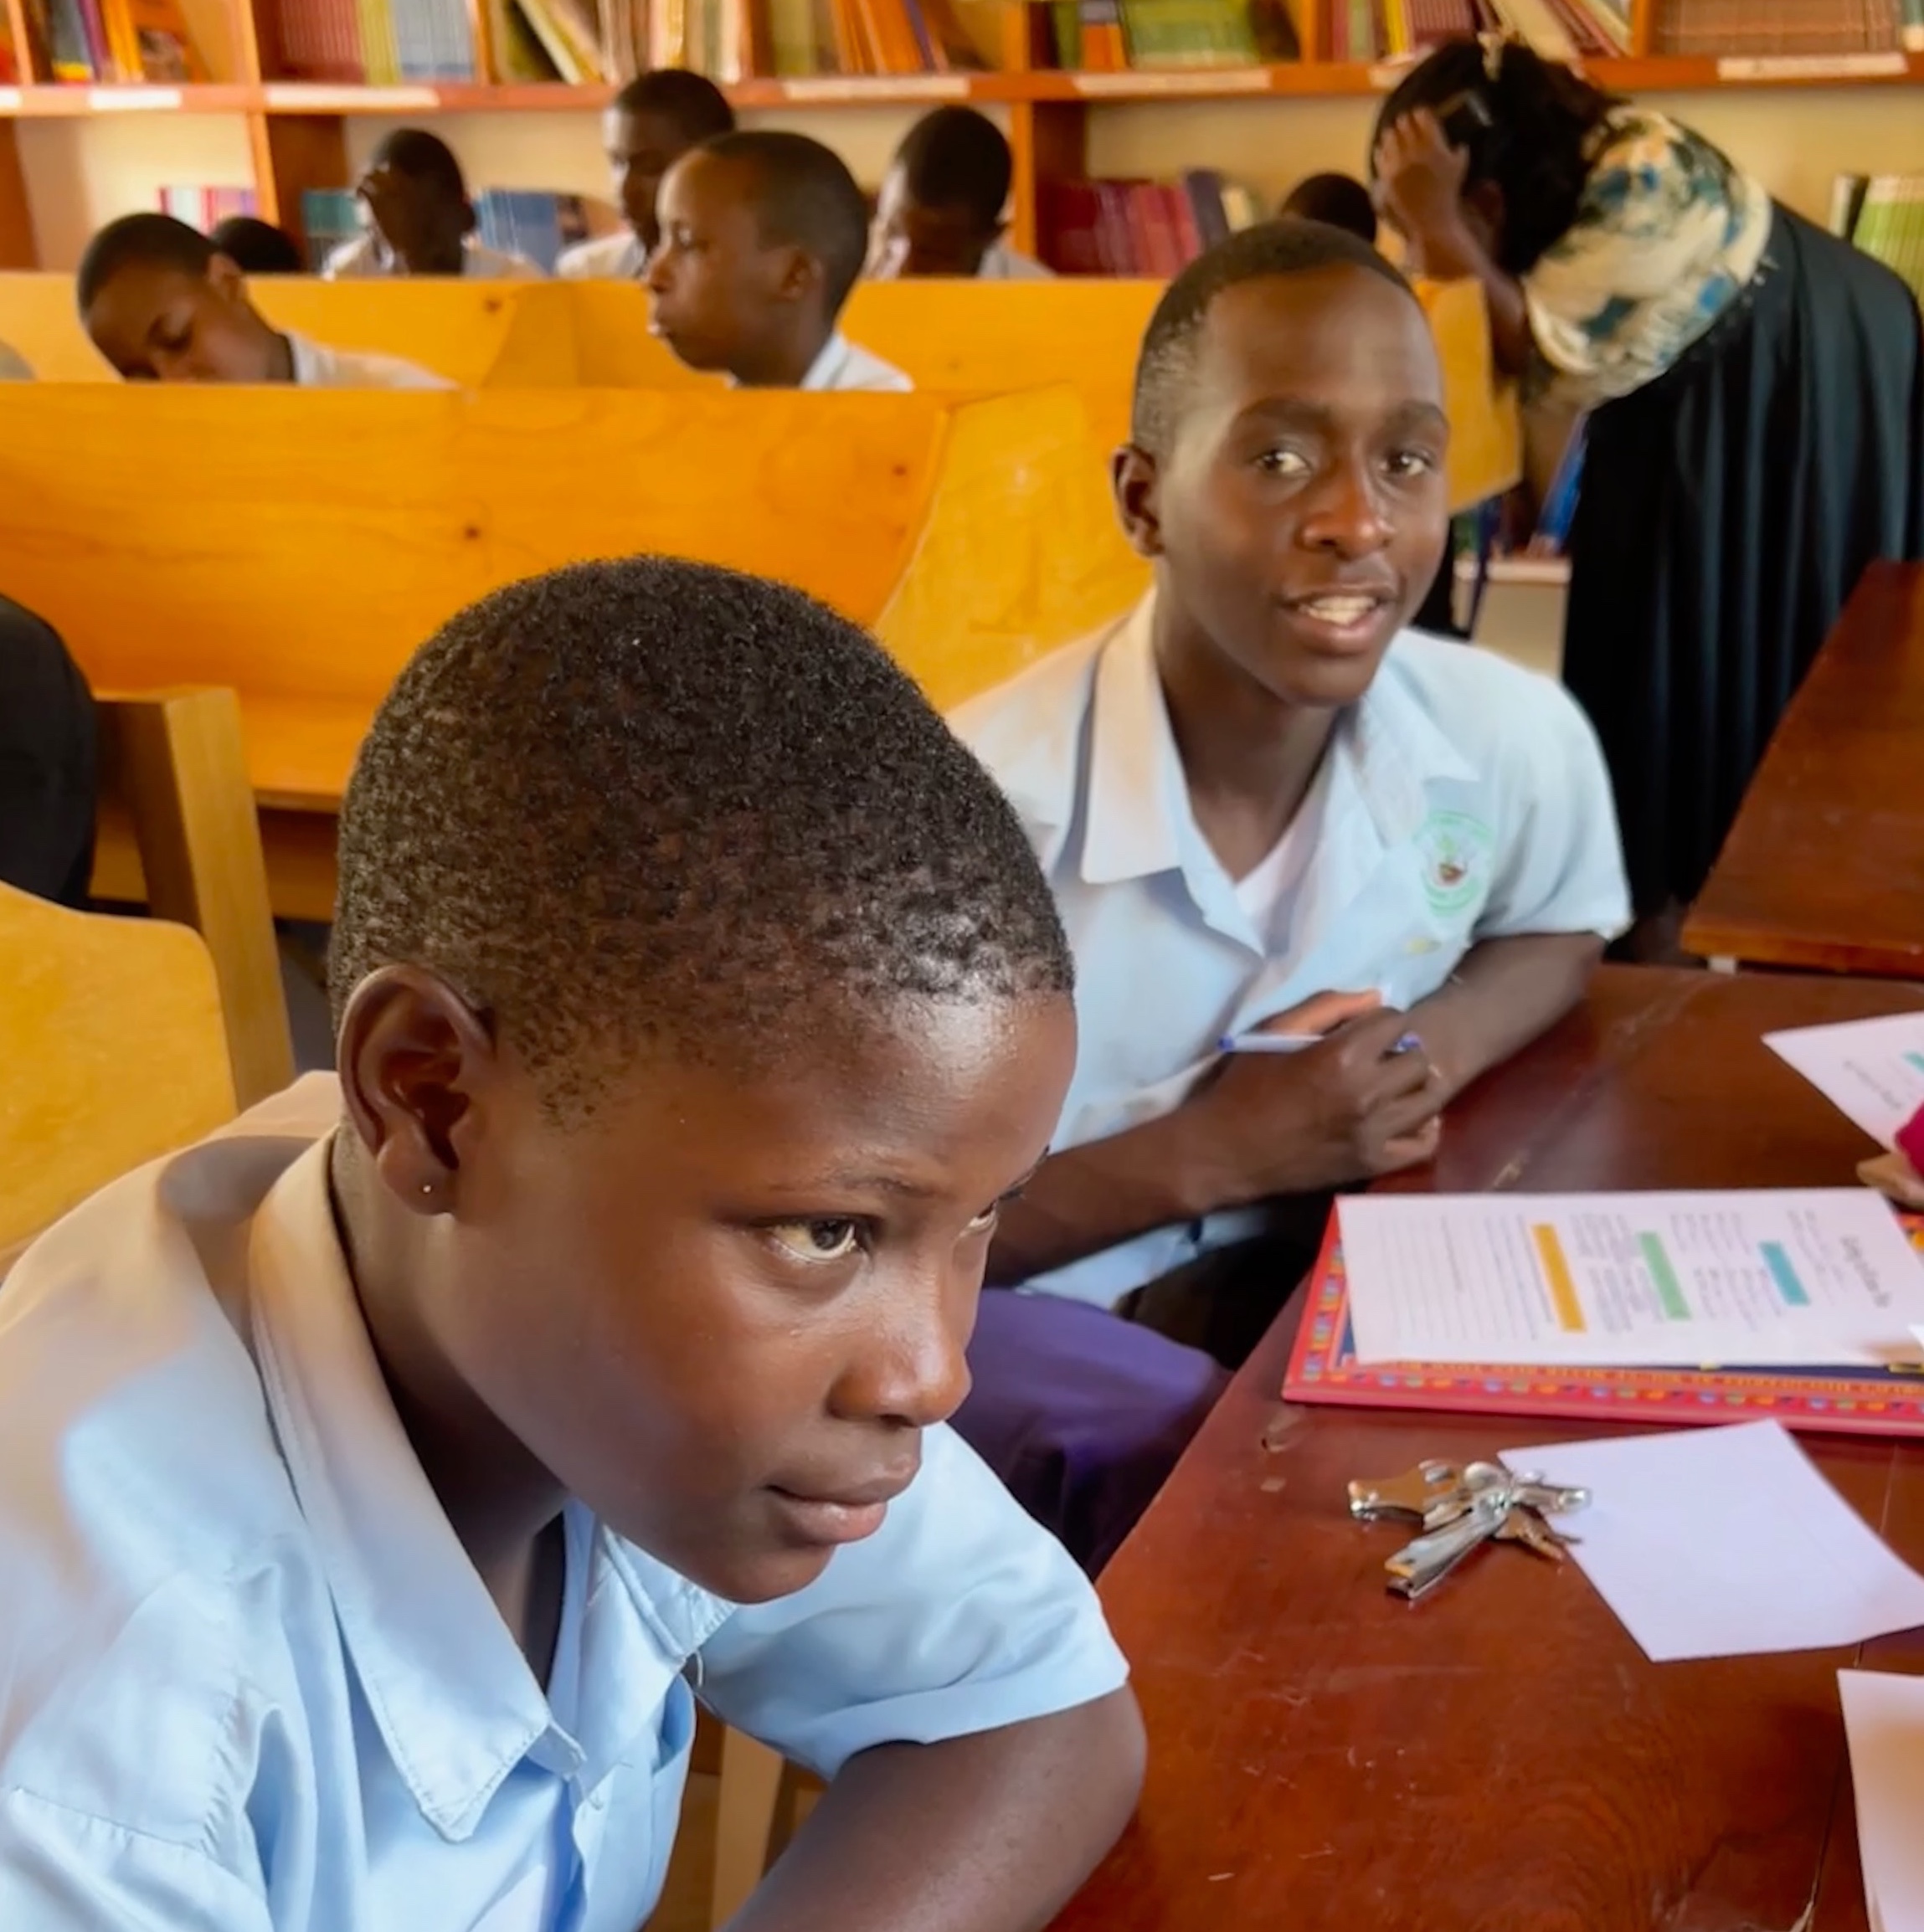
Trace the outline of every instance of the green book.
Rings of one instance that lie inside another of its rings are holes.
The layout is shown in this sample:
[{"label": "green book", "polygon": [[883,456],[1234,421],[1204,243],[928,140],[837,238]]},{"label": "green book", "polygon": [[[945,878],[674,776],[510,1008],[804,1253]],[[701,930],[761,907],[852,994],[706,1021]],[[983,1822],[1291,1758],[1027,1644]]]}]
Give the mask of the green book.
[{"label": "green book", "polygon": [[1056,60],[1058,68],[1065,71],[1078,71],[1082,64],[1082,43],[1080,8],[1077,0],[1053,0],[1050,8]]},{"label": "green book", "polygon": [[1259,56],[1247,0],[1122,0],[1121,14],[1130,66],[1139,68],[1205,68],[1255,64]]}]

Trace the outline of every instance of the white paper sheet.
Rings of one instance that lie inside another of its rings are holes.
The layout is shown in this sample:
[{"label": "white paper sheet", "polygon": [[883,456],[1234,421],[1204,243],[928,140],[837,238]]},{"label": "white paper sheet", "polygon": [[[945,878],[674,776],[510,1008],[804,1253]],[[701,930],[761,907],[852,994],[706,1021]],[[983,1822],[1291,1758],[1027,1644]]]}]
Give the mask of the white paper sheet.
[{"label": "white paper sheet", "polygon": [[1589,1508],[1556,1520],[1579,1541],[1570,1553],[1649,1657],[1656,1662],[1828,1648],[1924,1624],[1924,1579],[1898,1559],[1826,1481],[1776,1421],[1505,1451],[1502,1460],[1514,1472],[1536,1472],[1554,1483],[1588,1487],[1593,1496]]},{"label": "white paper sheet", "polygon": [[1844,1670],[1839,1673],[1839,1692],[1849,1753],[1862,1868],[1872,1932],[1918,1932],[1924,1928],[1924,1678],[1891,1673]]},{"label": "white paper sheet", "polygon": [[1862,1189],[1546,1196],[1497,1194],[1471,1196],[1366,1195],[1343,1199],[1339,1211],[1355,1350],[1359,1361],[1565,1365],[1887,1365],[1921,1359],[1913,1326],[1924,1322],[1924,1267],[1880,1196]]},{"label": "white paper sheet", "polygon": [[1764,1035],[1764,1043],[1824,1093],[1841,1112],[1888,1149],[1894,1147],[1896,1133],[1924,1106],[1924,1010],[1872,1020],[1793,1030]]}]

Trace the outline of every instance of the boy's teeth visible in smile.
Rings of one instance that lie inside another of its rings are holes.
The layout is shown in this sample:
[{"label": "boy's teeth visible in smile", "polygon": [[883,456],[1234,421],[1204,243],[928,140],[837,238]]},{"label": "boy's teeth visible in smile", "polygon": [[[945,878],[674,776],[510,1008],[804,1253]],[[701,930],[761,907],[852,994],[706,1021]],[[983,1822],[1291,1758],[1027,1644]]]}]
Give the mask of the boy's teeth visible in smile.
[{"label": "boy's teeth visible in smile", "polygon": [[1299,608],[1317,620],[1343,627],[1362,622],[1379,607],[1380,599],[1371,595],[1339,595],[1332,594],[1304,600]]}]

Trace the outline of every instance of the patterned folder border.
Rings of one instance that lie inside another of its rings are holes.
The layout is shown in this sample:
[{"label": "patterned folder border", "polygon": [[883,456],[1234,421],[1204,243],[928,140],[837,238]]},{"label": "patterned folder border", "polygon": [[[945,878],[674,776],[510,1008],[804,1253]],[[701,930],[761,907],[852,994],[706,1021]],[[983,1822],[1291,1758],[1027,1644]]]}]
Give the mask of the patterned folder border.
[{"label": "patterned folder border", "polygon": [[[1601,1369],[1581,1370],[1474,1365],[1358,1364],[1354,1359],[1343,1264],[1334,1213],[1322,1256],[1306,1292],[1309,1297],[1282,1389],[1286,1399],[1309,1404],[1408,1408],[1561,1419],[1600,1416],[1614,1421],[1643,1418],[1675,1423],[1716,1423],[1768,1413],[1796,1431],[1924,1436],[1924,1368],[1877,1371],[1856,1369]],[[1924,1253],[1924,1216],[1901,1216],[1914,1246]]]}]

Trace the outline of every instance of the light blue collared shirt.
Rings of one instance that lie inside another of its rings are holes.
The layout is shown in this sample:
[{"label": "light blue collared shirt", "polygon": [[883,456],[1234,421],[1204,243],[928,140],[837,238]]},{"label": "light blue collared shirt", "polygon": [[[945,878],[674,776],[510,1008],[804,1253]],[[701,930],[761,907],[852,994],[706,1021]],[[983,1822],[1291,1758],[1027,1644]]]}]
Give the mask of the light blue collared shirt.
[{"label": "light blue collared shirt", "polygon": [[0,1301],[0,1927],[30,1932],[465,1932],[501,1925],[553,1932],[635,1932],[656,1903],[676,1825],[693,1716],[687,1668],[718,1713],[826,1775],[869,1745],[971,1733],[1074,1706],[1114,1689],[1126,1674],[1087,1583],[946,1428],[927,1432],[922,1471],[872,1539],[838,1551],[819,1581],[786,1601],[740,1609],[709,1595],[571,1507],[566,1522],[570,1576],[551,1706],[440,1509],[388,1400],[332,1227],[322,1141],[340,1112],[332,1077],[315,1076],[215,1139],[120,1181],[51,1231],[15,1265]]},{"label": "light blue collared shirt", "polygon": [[[1154,593],[1113,629],[1064,649],[956,712],[950,722],[991,770],[1019,812],[1051,881],[1078,965],[1078,1064],[1053,1144],[1061,1150],[1106,1138],[1174,1110],[1217,1062],[1218,1042],[1323,991],[1380,990],[1387,1004],[1406,1008],[1438,992],[1473,944],[1505,935],[1621,931],[1630,913],[1608,777],[1590,725],[1561,687],[1472,646],[1406,632],[1393,644],[1366,695],[1340,717],[1319,778],[1320,834],[1290,908],[1287,951],[1273,953],[1196,824],[1153,654]],[[1035,1279],[1028,1287],[1105,1306],[1211,1249],[1261,1231],[1263,1215],[1246,1210],[1155,1231]]]}]

